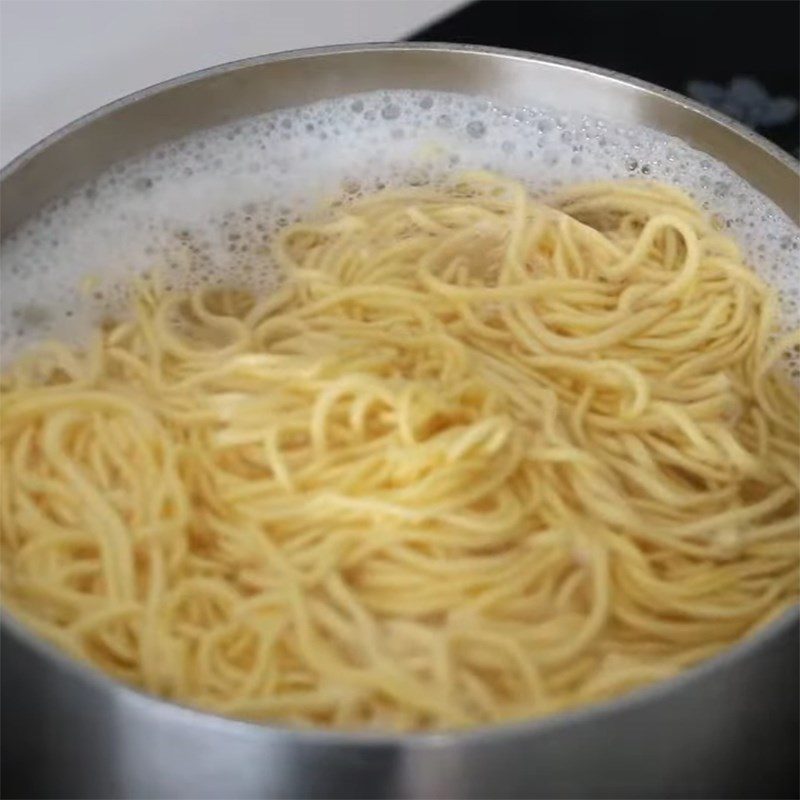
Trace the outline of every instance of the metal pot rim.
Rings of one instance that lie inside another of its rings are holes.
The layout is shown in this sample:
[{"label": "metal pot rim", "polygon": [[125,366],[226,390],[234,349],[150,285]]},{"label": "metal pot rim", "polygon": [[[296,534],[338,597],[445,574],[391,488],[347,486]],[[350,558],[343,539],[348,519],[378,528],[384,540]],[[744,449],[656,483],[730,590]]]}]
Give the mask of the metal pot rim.
[{"label": "metal pot rim", "polygon": [[737,134],[774,157],[800,176],[800,163],[780,148],[761,135],[726,115],[676,92],[619,72],[573,60],[509,48],[464,44],[432,42],[377,42],[361,44],[347,44],[289,50],[235,60],[194,71],[156,83],[109,102],[65,125],[29,147],[0,169],[0,182],[4,181],[25,164],[57,141],[98,119],[112,114],[118,110],[166,90],[238,70],[273,62],[305,59],[337,54],[379,51],[431,51],[490,55],[558,66],[571,70],[588,73],[637,88],[649,94],[653,94],[685,108],[689,109]]},{"label": "metal pot rim", "polygon": [[[216,729],[221,733],[239,732],[245,734],[272,733],[299,744],[381,748],[402,746],[406,749],[445,747],[474,740],[503,740],[529,734],[544,733],[639,707],[676,692],[716,671],[720,671],[749,655],[800,622],[800,608],[790,609],[755,633],[675,676],[635,689],[615,698],[538,718],[486,725],[461,730],[398,733],[328,729],[301,729],[279,724],[258,722],[215,714],[160,697],[113,679],[90,664],[71,657],[17,621],[8,611],[0,608],[0,626],[16,639],[83,682],[88,682],[126,701],[155,708],[168,708],[182,715],[188,724]],[[299,60],[330,55],[380,51],[422,51],[487,55],[555,66],[600,77],[616,83],[633,87],[691,111],[743,138],[772,156],[796,175],[800,175],[800,164],[767,139],[725,115],[672,91],[621,73],[571,60],[506,48],[446,43],[410,43],[400,42],[337,45],[285,51],[237,60],[191,72],[147,87],[110,102],[62,127],[25,150],[0,170],[0,186],[16,172],[58,141],[100,119],[167,90],[239,70],[272,62]]]}]

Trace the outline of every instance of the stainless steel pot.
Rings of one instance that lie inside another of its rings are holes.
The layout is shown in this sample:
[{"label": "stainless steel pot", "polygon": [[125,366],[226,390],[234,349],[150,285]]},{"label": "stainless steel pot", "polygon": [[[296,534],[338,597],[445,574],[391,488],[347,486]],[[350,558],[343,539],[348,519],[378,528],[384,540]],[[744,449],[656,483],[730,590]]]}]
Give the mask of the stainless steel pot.
[{"label": "stainless steel pot", "polygon": [[[128,798],[429,797],[679,797],[790,796],[797,771],[799,615],[791,613],[743,644],[673,680],[641,690],[615,701],[544,720],[451,734],[382,735],[300,731],[228,720],[174,705],[126,688],[53,650],[5,615],[2,633],[3,743],[4,796]],[[502,102],[583,110],[624,123],[643,124],[679,137],[724,162],[796,220],[800,203],[796,164],[769,143],[727,119],[665,90],[619,75],[552,58],[486,48],[401,44],[339,47],[261,57],[213,68],[147,89],[109,105],[52,135],[10,164],[2,173],[2,235],[6,235],[46,202],[124,158],[177,136],[252,114],[351,93],[386,88],[415,88],[479,94]]]}]

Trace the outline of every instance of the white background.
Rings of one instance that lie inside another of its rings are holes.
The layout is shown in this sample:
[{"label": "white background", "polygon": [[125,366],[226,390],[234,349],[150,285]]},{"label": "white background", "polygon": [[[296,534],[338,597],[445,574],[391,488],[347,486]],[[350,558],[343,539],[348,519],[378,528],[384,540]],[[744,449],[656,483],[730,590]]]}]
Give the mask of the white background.
[{"label": "white background", "polygon": [[5,163],[49,133],[105,103],[148,85],[208,66],[260,54],[303,47],[352,42],[387,41],[403,37],[461,5],[460,0],[0,0],[0,162]]}]

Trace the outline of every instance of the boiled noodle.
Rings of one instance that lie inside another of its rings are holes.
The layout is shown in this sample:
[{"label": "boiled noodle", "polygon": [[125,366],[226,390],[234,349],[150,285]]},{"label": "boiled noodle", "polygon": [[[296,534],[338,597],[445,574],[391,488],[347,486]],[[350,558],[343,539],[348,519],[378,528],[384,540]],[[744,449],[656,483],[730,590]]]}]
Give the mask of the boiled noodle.
[{"label": "boiled noodle", "polygon": [[511,180],[476,172],[443,186],[384,192],[283,230],[271,249],[284,277],[279,289],[261,295],[239,288],[168,289],[156,273],[138,284],[131,314],[99,327],[89,347],[44,344],[8,367],[2,383],[2,568],[4,602],[15,616],[70,653],[125,682],[174,700],[233,716],[341,728],[442,729],[536,716],[606,698],[672,675],[730,645],[776,617],[798,600],[800,403],[779,362],[800,335],[780,333],[774,294],[746,265],[737,246],[678,189],[636,181],[575,186],[540,202]]}]

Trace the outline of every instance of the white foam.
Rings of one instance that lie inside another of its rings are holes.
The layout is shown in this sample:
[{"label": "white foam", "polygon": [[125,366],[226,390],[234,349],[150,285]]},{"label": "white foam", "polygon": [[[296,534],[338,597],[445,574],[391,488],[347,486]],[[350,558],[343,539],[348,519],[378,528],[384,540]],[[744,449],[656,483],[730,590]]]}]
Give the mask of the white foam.
[{"label": "white foam", "polygon": [[[785,321],[795,327],[800,319],[799,230],[781,211],[721,163],[671,137],[642,128],[628,128],[577,113],[565,114],[537,108],[501,108],[483,99],[433,92],[395,91],[364,94],[271,113],[192,135],[114,167],[71,195],[58,199],[2,244],[1,340],[4,358],[31,341],[49,337],[78,338],[98,316],[119,307],[131,274],[165,264],[174,283],[227,282],[268,289],[276,280],[263,247],[273,232],[325,198],[369,191],[383,186],[434,181],[459,169],[488,168],[523,180],[536,190],[587,180],[646,176],[682,187],[706,208],[721,216],[764,278],[779,289]],[[791,369],[800,377],[800,354],[795,353]],[[87,275],[93,285],[86,293]]]}]

